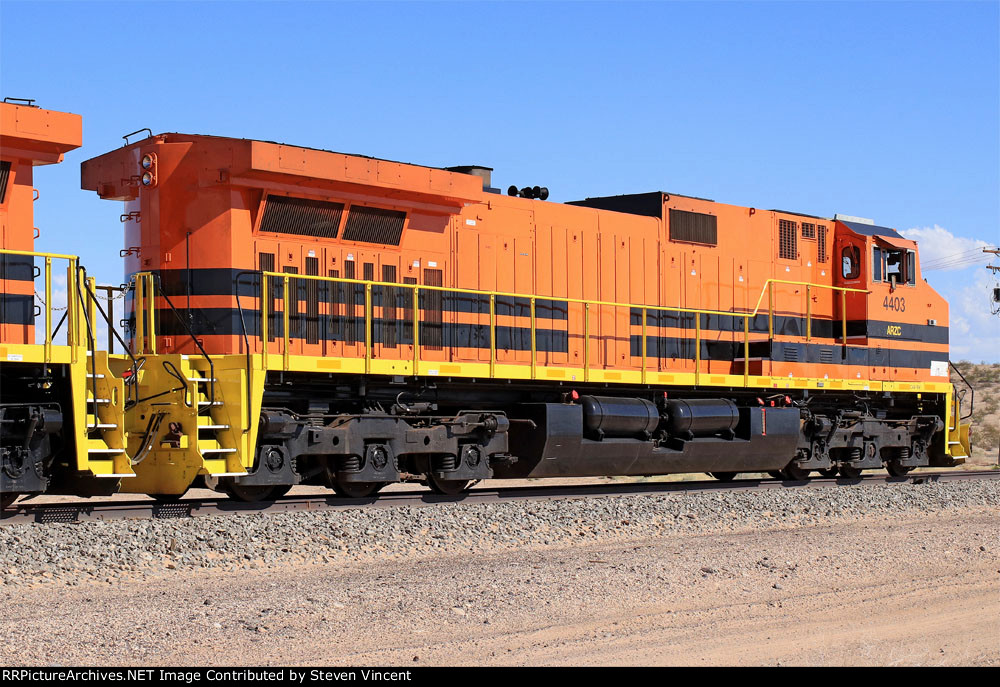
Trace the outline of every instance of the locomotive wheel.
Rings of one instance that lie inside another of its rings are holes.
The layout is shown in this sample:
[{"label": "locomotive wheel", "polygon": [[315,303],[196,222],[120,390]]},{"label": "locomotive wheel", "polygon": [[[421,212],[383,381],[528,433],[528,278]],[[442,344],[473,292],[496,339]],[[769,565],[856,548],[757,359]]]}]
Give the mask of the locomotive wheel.
[{"label": "locomotive wheel", "polygon": [[859,479],[862,474],[862,469],[844,465],[839,466],[839,474],[846,479]]},{"label": "locomotive wheel", "polygon": [[386,484],[382,482],[348,482],[337,479],[332,482],[331,487],[339,496],[347,498],[367,498],[373,496]]},{"label": "locomotive wheel", "polygon": [[830,468],[818,470],[819,474],[823,477],[828,478],[833,478],[837,476],[838,472],[837,467],[832,467]]},{"label": "locomotive wheel", "polygon": [[710,472],[709,475],[721,482],[732,482],[735,478],[737,474],[736,472]]},{"label": "locomotive wheel", "polygon": [[457,495],[463,492],[470,486],[470,480],[449,480],[437,478],[433,473],[427,473],[427,483],[431,490],[438,494],[452,496]]},{"label": "locomotive wheel", "polygon": [[241,485],[231,480],[227,480],[222,486],[223,490],[233,499],[245,502],[270,501],[284,495],[291,487],[291,485]]},{"label": "locomotive wheel", "polygon": [[0,508],[4,509],[10,506],[21,494],[14,492],[5,492],[0,495]]},{"label": "locomotive wheel", "polygon": [[898,463],[898,461],[893,460],[886,463],[886,469],[891,476],[898,477],[902,477],[908,474],[914,467],[908,466],[903,466]]},{"label": "locomotive wheel", "polygon": [[786,480],[793,481],[803,481],[809,479],[810,470],[802,468],[792,463],[787,466],[781,473]]}]

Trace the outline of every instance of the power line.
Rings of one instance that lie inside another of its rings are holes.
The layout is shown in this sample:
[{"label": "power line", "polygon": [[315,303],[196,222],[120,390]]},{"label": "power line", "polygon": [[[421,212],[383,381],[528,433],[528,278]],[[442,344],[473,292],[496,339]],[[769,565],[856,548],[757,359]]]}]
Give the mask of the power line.
[{"label": "power line", "polygon": [[931,259],[926,262],[929,264],[947,261],[972,254],[979,254],[982,246],[976,246],[976,247],[956,253]]}]

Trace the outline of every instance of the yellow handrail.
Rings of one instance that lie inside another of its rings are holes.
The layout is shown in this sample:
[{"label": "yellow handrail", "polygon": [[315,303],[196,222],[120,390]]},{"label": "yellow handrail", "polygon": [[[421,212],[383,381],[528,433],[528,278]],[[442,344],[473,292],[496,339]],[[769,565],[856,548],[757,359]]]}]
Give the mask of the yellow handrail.
[{"label": "yellow handrail", "polygon": [[79,259],[76,255],[8,249],[0,249],[0,254],[44,259],[44,267],[41,272],[44,281],[43,290],[45,295],[43,305],[44,319],[43,332],[44,330],[43,350],[44,362],[50,363],[53,358],[53,282],[53,260],[67,260],[67,287],[66,346],[70,348],[73,363],[78,359],[79,353],[78,348],[84,346],[84,337],[80,336],[80,321],[77,306],[76,291],[73,287],[77,282],[77,276]]},{"label": "yellow handrail", "polygon": [[365,370],[370,373],[373,356],[373,338],[372,334],[373,312],[372,291],[373,287],[396,288],[409,288],[413,290],[413,371],[417,374],[420,360],[419,339],[420,311],[419,296],[420,291],[437,291],[489,297],[490,363],[490,375],[495,375],[496,359],[496,297],[529,300],[530,316],[530,377],[537,378],[537,325],[536,302],[538,298],[584,305],[584,381],[590,381],[590,306],[637,309],[641,311],[642,321],[641,348],[641,380],[645,385],[647,378],[648,311],[652,309],[695,314],[695,384],[700,383],[702,326],[701,315],[718,315],[743,318],[743,373],[745,386],[749,384],[749,369],[750,319],[758,314],[764,295],[768,294],[769,339],[774,337],[774,284],[805,286],[807,298],[806,317],[806,340],[812,340],[811,321],[812,317],[811,296],[813,287],[827,289],[841,294],[843,338],[846,347],[846,293],[870,293],[866,290],[789,280],[767,279],[753,311],[747,312],[726,311],[663,305],[648,305],[507,292],[497,292],[442,286],[419,285],[304,274],[289,275],[283,272],[262,271],[261,335],[265,340],[261,349],[266,353],[268,298],[268,279],[280,277],[283,281],[283,303],[284,335],[283,366],[288,370],[291,340],[289,324],[290,312],[289,279],[297,279],[363,285],[365,289]]},{"label": "yellow handrail", "polygon": [[806,286],[806,340],[811,341],[812,318],[811,305],[811,291],[813,287],[826,289],[841,293],[842,332],[843,344],[846,350],[847,341],[846,296],[848,292],[869,294],[869,290],[851,288],[797,281],[774,279],[769,278],[765,283],[752,314],[756,316],[758,312],[766,290],[768,297],[768,307],[769,339],[774,339],[774,284]]},{"label": "yellow handrail", "polygon": [[[805,286],[807,290],[806,339],[811,341],[811,290],[813,286],[841,293],[842,324],[846,346],[846,293],[870,293],[866,290],[789,280],[769,279],[763,285],[754,309],[749,312],[726,311],[665,305],[638,304],[552,296],[438,286],[407,284],[346,278],[262,271],[260,316],[261,322],[262,352],[267,353],[269,279],[282,278],[283,330],[283,366],[288,370],[291,344],[289,279],[300,279],[334,283],[363,285],[365,289],[365,369],[370,372],[373,353],[372,323],[373,319],[372,287],[413,289],[413,351],[414,373],[417,373],[420,360],[419,336],[420,314],[419,294],[423,291],[449,292],[467,295],[487,296],[489,300],[490,334],[490,375],[496,374],[496,297],[528,300],[530,309],[530,356],[531,378],[537,377],[537,324],[536,301],[540,298],[584,306],[584,380],[590,380],[590,306],[639,309],[642,317],[641,350],[641,380],[646,384],[648,360],[648,314],[651,309],[695,314],[695,383],[700,382],[702,328],[700,315],[717,315],[743,318],[743,348],[744,382],[749,383],[749,359],[750,319],[759,313],[764,294],[768,293],[769,338],[773,338],[774,284]],[[148,313],[144,313],[152,323],[155,311],[152,302],[152,288],[149,284],[149,304],[144,303],[146,289],[139,288],[139,283],[147,275],[152,279],[152,273],[138,273],[137,278],[137,319],[142,305],[148,305]],[[137,342],[142,343],[141,333]]]}]

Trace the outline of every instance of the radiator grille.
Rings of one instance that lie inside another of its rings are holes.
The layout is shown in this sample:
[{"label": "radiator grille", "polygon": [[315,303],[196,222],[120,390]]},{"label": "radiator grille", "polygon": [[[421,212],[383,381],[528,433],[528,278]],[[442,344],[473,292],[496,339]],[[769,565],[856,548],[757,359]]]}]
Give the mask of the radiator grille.
[{"label": "radiator grille", "polygon": [[824,226],[818,226],[818,246],[817,246],[818,262],[823,263],[828,262],[827,241],[827,235],[828,229]]},{"label": "radiator grille", "polygon": [[343,236],[345,240],[392,245],[400,245],[406,212],[363,206],[352,206],[349,212]]},{"label": "radiator grille", "polygon": [[717,245],[717,217],[713,215],[670,209],[669,214],[669,232],[670,240]]},{"label": "radiator grille", "polygon": [[779,220],[779,257],[783,259],[795,260],[798,258],[797,245],[797,223],[789,220]]},{"label": "radiator grille", "polygon": [[816,239],[816,225],[812,223],[802,222],[802,230],[801,234],[804,239]]},{"label": "radiator grille", "polygon": [[0,203],[5,202],[7,188],[11,167],[11,161],[0,161]]},{"label": "radiator grille", "polygon": [[260,226],[260,231],[330,238],[337,237],[344,208],[344,204],[299,198],[279,196],[268,196]]}]

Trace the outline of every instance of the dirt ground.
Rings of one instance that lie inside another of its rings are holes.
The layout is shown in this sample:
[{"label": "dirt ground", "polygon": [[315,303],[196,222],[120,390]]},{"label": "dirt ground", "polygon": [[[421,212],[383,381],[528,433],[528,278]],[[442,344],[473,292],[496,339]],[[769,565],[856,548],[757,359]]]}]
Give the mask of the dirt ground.
[{"label": "dirt ground", "polygon": [[1000,521],[994,508],[959,514],[933,514],[901,520],[881,516],[833,526],[661,537],[563,547],[529,547],[497,555],[470,557],[454,551],[342,567],[303,565],[229,573],[183,570],[153,581],[90,582],[70,588],[51,585],[0,589],[0,663],[43,665],[109,664],[196,665],[777,665],[1000,665]]}]

